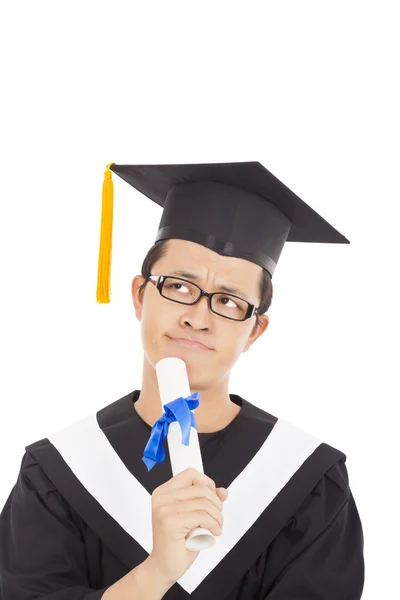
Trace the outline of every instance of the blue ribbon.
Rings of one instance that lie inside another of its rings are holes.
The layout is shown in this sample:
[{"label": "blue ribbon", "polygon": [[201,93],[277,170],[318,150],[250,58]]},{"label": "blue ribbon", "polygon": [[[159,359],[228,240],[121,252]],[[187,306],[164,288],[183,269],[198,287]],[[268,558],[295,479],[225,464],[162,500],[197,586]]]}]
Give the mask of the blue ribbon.
[{"label": "blue ribbon", "polygon": [[197,408],[199,404],[199,392],[195,392],[187,397],[180,397],[164,405],[164,413],[156,422],[152,428],[150,437],[144,451],[143,461],[146,465],[149,472],[156,463],[164,462],[166,455],[164,449],[164,442],[169,430],[169,424],[176,421],[180,424],[182,435],[182,444],[189,446],[191,427],[197,428],[194,415],[191,410]]}]

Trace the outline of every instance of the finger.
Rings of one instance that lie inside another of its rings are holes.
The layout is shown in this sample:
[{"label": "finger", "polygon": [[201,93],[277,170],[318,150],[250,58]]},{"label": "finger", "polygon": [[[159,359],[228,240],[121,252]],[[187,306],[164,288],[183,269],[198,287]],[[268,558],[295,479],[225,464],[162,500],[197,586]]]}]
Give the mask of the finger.
[{"label": "finger", "polygon": [[206,498],[215,505],[217,509],[222,510],[223,508],[223,504],[220,498],[205,485],[196,484],[191,486],[174,491],[174,498],[179,501],[190,500],[197,498]]},{"label": "finger", "polygon": [[222,501],[223,503],[228,497],[229,493],[227,489],[225,488],[216,488],[216,493],[218,496]]},{"label": "finger", "polygon": [[222,529],[223,523],[223,516],[220,510],[211,502],[205,498],[196,498],[191,500],[180,501],[178,506],[176,508],[177,513],[181,514],[189,512],[205,512],[211,516],[217,522]]},{"label": "finger", "polygon": [[201,527],[207,529],[215,535],[222,535],[222,529],[217,520],[207,513],[207,512],[199,510],[201,511],[196,511],[180,513],[177,517],[182,526],[186,528],[188,532],[197,527]]},{"label": "finger", "polygon": [[211,489],[215,494],[216,488],[215,482],[205,474],[200,472],[193,468],[189,468],[181,472],[176,475],[161,486],[164,489],[172,490],[177,489],[181,489],[188,486],[196,484],[205,485]]}]

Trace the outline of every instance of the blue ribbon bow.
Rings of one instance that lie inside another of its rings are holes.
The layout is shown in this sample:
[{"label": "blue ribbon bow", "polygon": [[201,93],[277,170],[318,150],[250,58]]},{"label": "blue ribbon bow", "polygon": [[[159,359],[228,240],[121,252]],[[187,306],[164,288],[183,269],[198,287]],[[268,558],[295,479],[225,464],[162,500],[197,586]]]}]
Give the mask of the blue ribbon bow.
[{"label": "blue ribbon bow", "polygon": [[144,451],[143,461],[146,465],[149,472],[156,463],[164,462],[166,455],[164,449],[164,442],[169,430],[169,424],[175,421],[179,422],[182,433],[182,444],[189,446],[191,427],[197,428],[194,415],[191,410],[197,408],[199,404],[199,392],[195,392],[187,397],[180,397],[164,405],[164,413],[156,422],[152,428],[150,437]]}]

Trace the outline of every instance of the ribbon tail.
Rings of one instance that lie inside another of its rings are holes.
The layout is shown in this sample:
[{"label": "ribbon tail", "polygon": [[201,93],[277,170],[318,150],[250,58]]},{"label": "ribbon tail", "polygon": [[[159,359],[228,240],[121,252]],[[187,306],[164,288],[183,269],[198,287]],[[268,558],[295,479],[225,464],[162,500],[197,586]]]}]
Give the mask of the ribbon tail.
[{"label": "ribbon tail", "polygon": [[143,455],[142,460],[147,468],[148,472],[151,471],[151,470],[157,462],[157,461],[151,459],[144,456]]},{"label": "ribbon tail", "polygon": [[156,462],[162,462],[165,460],[166,456],[164,449],[164,443],[168,430],[168,424],[162,416],[160,420],[155,423],[152,429],[151,434],[144,451],[144,455],[142,458],[149,470],[153,467]]}]

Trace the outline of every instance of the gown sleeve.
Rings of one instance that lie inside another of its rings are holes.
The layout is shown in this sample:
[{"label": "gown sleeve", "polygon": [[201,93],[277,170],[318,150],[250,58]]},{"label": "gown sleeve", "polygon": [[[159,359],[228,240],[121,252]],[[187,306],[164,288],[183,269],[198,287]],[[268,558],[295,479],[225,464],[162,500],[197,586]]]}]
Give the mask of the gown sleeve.
[{"label": "gown sleeve", "polygon": [[46,476],[29,452],[25,452],[17,480],[0,514],[0,600],[100,600],[107,588],[92,589],[88,582],[85,542],[77,520],[77,515],[73,515],[68,504]]},{"label": "gown sleeve", "polygon": [[267,558],[267,562],[277,575],[271,585],[266,571],[264,592],[261,596],[262,600],[360,600],[364,585],[363,530],[354,498],[348,485],[348,475],[343,459],[327,472],[271,545]]}]

